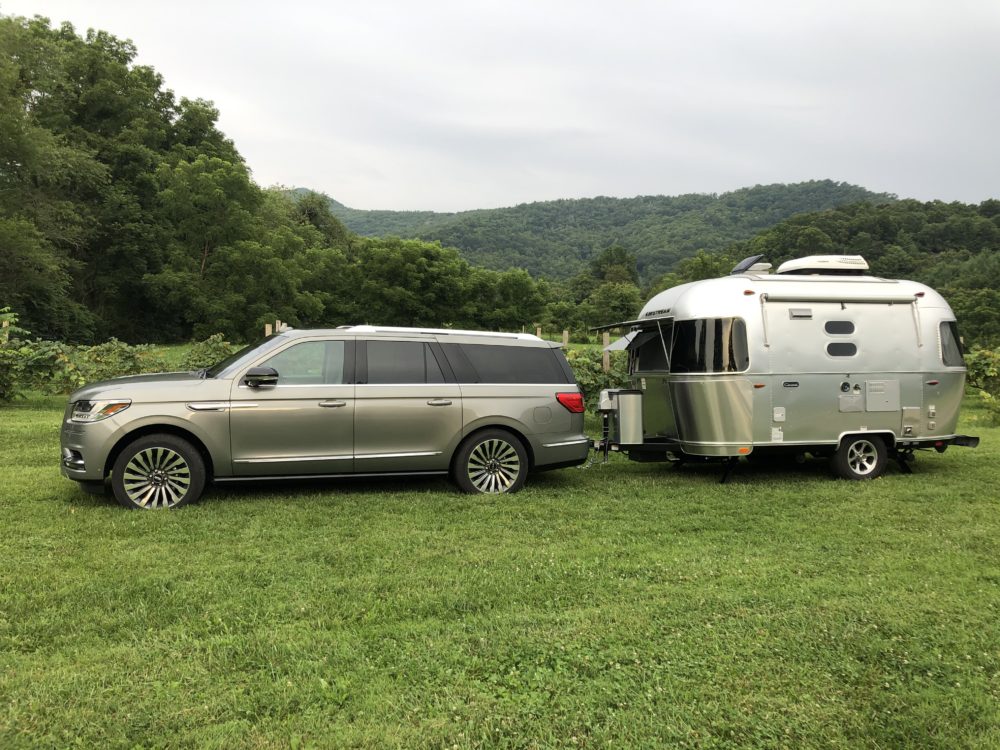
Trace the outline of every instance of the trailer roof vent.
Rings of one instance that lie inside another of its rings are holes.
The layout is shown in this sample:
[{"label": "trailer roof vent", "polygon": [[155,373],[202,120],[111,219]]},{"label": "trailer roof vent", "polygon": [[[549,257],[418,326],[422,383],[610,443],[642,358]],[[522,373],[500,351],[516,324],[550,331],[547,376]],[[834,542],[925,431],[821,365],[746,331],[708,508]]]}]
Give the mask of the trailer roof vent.
[{"label": "trailer roof vent", "polygon": [[796,275],[811,275],[815,274],[828,275],[863,275],[869,270],[869,266],[861,255],[816,255],[788,261],[780,265],[777,270],[777,274]]}]

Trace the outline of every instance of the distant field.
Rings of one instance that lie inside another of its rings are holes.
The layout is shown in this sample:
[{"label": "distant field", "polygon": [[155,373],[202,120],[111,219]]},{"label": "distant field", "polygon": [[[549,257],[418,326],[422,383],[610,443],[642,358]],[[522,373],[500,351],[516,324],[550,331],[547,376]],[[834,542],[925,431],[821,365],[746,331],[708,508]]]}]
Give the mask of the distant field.
[{"label": "distant field", "polygon": [[920,456],[911,477],[895,470],[870,484],[831,480],[822,463],[763,470],[742,466],[726,486],[715,467],[674,468],[625,462],[539,475],[514,497],[461,496],[444,480],[299,483],[211,491],[199,505],[175,512],[126,512],[109,500],[84,494],[57,474],[60,398],[42,398],[0,409],[0,747],[568,747],[936,747],[1000,747],[1000,518],[996,496],[1000,432],[970,407],[961,429],[984,438],[981,448]]}]

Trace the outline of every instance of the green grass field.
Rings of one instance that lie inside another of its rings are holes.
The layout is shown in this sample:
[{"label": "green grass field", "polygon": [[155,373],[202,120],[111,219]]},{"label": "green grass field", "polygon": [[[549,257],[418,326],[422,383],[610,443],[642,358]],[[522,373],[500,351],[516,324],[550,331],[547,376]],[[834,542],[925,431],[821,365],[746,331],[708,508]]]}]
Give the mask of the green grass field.
[{"label": "green grass field", "polygon": [[460,496],[445,480],[298,483],[212,491],[200,504],[175,512],[128,512],[106,499],[84,494],[57,473],[61,398],[22,401],[0,412],[0,747],[583,747],[994,748],[1000,746],[1000,520],[997,495],[1000,431],[969,407],[961,430],[984,437],[981,447],[920,456],[910,477],[895,469],[870,484],[831,480],[823,463],[763,470],[745,466],[724,486],[717,467],[671,467],[625,462],[538,475],[515,497]]}]

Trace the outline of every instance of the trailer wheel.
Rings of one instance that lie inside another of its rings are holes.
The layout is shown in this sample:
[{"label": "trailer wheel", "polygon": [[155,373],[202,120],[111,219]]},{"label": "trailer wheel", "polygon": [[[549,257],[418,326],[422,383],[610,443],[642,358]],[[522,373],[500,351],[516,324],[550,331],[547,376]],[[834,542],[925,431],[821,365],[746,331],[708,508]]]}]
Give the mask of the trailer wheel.
[{"label": "trailer wheel", "polygon": [[831,462],[834,470],[842,478],[858,481],[875,479],[884,473],[888,460],[887,449],[884,441],[881,437],[866,435],[846,436],[832,457]]}]

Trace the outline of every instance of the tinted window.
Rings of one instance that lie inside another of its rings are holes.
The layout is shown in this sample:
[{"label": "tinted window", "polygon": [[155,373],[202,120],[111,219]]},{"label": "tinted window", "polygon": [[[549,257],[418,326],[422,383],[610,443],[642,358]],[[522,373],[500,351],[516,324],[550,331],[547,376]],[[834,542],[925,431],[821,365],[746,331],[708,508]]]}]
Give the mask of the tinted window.
[{"label": "tinted window", "polygon": [[[658,330],[640,332],[630,343],[628,349],[633,352],[634,360],[634,366],[633,371],[667,371],[668,367],[663,341]],[[668,327],[663,330],[664,337],[669,342],[672,330]]]},{"label": "tinted window", "polygon": [[857,348],[855,344],[848,342],[832,342],[827,345],[827,352],[830,356],[837,357],[847,357],[854,356],[857,352]]},{"label": "tinted window", "polygon": [[[458,347],[476,373],[476,382],[487,383],[515,383],[550,384],[571,382],[557,359],[557,352],[550,348],[498,345],[459,344]],[[458,367],[455,373],[461,377]]]},{"label": "tinted window", "polygon": [[421,342],[387,341],[367,341],[367,350],[368,384],[396,384],[441,383],[445,381],[442,372],[428,344]]},{"label": "tinted window", "polygon": [[749,358],[745,322],[736,318],[724,318],[675,322],[671,361],[671,372],[738,372],[749,368]]},{"label": "tinted window", "polygon": [[854,334],[855,328],[853,322],[849,321],[829,321],[825,323],[825,329],[826,333],[834,335]]},{"label": "tinted window", "polygon": [[964,365],[963,351],[960,338],[958,334],[957,325],[954,321],[940,323],[940,344],[942,360],[945,365],[959,367]]},{"label": "tinted window", "polygon": [[343,383],[344,364],[344,341],[310,341],[293,345],[265,361],[259,366],[272,367],[279,373],[279,385],[300,385],[339,384]]}]

